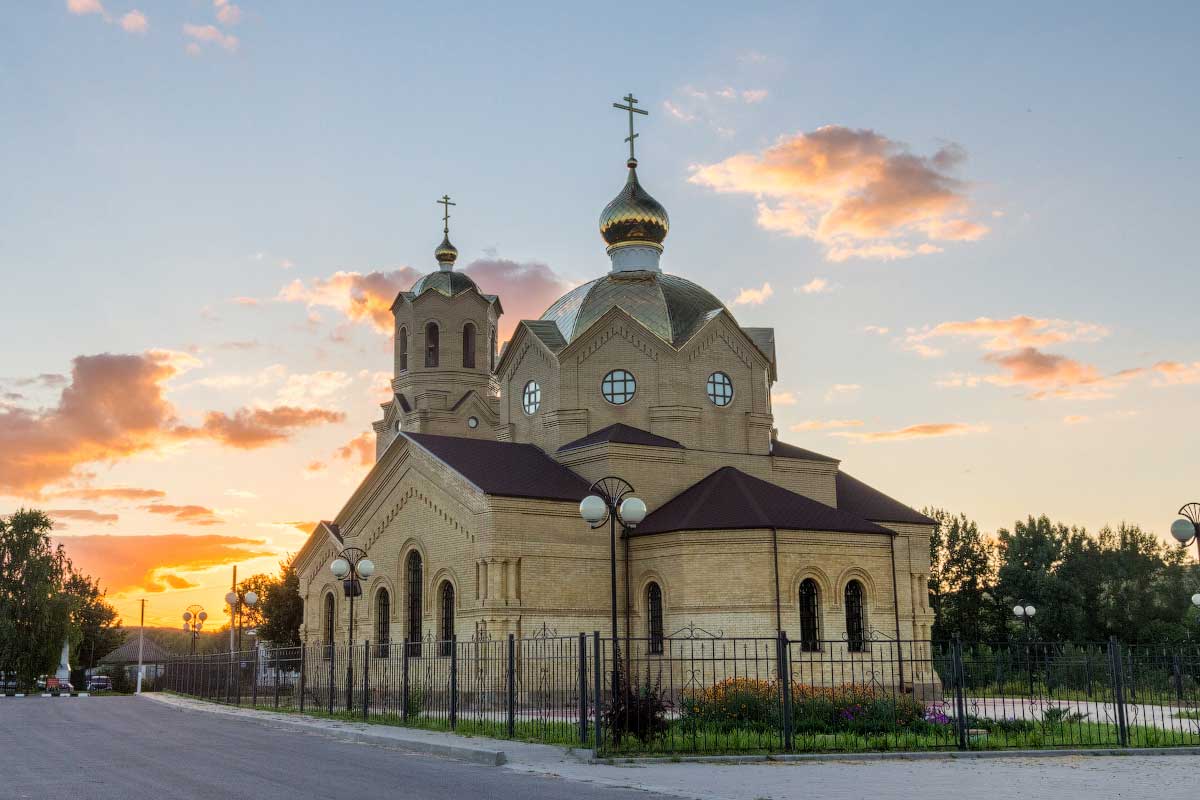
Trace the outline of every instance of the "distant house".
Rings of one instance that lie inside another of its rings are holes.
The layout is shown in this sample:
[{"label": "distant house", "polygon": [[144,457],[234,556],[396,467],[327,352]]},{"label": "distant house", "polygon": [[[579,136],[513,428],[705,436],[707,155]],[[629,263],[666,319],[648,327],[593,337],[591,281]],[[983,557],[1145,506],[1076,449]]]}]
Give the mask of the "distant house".
[{"label": "distant house", "polygon": [[[99,663],[101,667],[123,667],[131,683],[136,682],[139,657],[139,640],[137,636],[130,636],[125,643],[101,658]],[[147,637],[142,643],[142,663],[145,669],[143,683],[155,681],[165,670],[167,661],[177,655]]]}]

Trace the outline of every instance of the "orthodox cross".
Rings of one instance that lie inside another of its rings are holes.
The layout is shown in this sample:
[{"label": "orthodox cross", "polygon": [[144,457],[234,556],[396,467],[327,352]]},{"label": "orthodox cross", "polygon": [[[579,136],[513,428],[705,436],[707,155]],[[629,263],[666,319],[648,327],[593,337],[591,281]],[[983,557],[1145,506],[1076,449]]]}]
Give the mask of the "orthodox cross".
[{"label": "orthodox cross", "polygon": [[448,234],[449,207],[457,204],[450,201],[449,195],[442,196],[444,197],[435,202],[444,206],[444,233]]},{"label": "orthodox cross", "polygon": [[624,140],[630,144],[630,160],[635,162],[634,147],[634,140],[639,136],[634,131],[634,114],[648,115],[648,111],[634,107],[639,101],[630,93],[621,99],[626,100],[626,106],[619,103],[613,103],[613,107],[627,111],[629,115],[629,137]]}]

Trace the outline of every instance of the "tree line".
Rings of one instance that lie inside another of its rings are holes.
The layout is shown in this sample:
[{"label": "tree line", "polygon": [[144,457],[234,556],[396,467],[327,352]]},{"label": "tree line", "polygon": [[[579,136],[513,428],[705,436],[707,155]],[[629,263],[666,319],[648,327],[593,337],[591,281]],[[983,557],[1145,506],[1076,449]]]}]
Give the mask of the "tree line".
[{"label": "tree line", "polygon": [[[930,542],[931,572],[929,583],[931,605],[936,615],[932,636],[937,640],[959,636],[966,641],[1007,641],[1028,635],[1041,640],[1102,641],[1114,636],[1128,642],[1200,640],[1200,612],[1189,600],[1200,588],[1200,571],[1186,548],[1170,545],[1136,525],[1105,526],[1093,536],[1083,528],[1052,521],[1046,516],[1030,516],[988,538],[970,518],[940,509],[924,509],[938,523]],[[1036,607],[1027,632],[1012,610],[1019,603]]]}]

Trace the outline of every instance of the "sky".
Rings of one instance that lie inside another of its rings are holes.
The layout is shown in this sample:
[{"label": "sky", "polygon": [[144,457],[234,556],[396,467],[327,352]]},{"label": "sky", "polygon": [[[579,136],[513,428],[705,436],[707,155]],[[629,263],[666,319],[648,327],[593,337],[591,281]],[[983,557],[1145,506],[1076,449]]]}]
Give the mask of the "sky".
[{"label": "sky", "polygon": [[1177,508],[1200,492],[1200,340],[1195,221],[1200,216],[1196,89],[1200,11],[1195,4],[874,4],[626,4],[298,3],[220,0],[44,0],[8,8],[0,49],[0,270],[7,296],[0,324],[0,514],[31,505],[49,511],[74,563],[99,578],[128,622],[144,596],[148,621],[172,625],[195,602],[217,619],[231,575],[275,570],[317,520],[332,518],[374,460],[370,427],[388,393],[390,300],[434,265],[443,193],[455,199],[451,228],[461,267],[505,303],[504,334],[575,285],[608,272],[596,217],[625,181],[627,118],[611,104],[632,91],[650,115],[638,118],[639,178],[672,216],[662,267],[711,289],[744,326],[775,326],[779,364],[773,404],[781,439],[840,458],[845,470],[913,506],[961,510],[991,532],[1033,513],[1093,529],[1127,520],[1164,535]]}]

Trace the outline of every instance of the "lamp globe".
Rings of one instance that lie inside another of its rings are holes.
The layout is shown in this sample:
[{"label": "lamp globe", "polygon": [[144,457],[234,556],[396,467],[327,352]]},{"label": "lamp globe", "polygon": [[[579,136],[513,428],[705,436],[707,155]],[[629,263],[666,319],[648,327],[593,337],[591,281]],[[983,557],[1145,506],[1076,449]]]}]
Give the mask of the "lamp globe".
[{"label": "lamp globe", "polygon": [[647,508],[644,502],[640,498],[634,497],[628,497],[622,503],[619,510],[622,522],[629,527],[635,527],[643,521],[647,513]]},{"label": "lamp globe", "polygon": [[1012,610],[1015,616],[1019,618],[1025,616],[1025,611],[1024,607],[1020,605],[1015,605]]},{"label": "lamp globe", "polygon": [[257,593],[251,590],[246,592],[244,596],[245,601],[247,605],[252,607],[256,605],[259,599]]},{"label": "lamp globe", "polygon": [[1027,616],[1032,617],[1036,614],[1036,608],[1031,605],[1027,605],[1024,610]]},{"label": "lamp globe", "polygon": [[226,593],[225,600],[228,605],[233,606],[237,604],[238,598],[235,592],[231,591]]},{"label": "lamp globe", "polygon": [[1196,535],[1196,528],[1191,521],[1183,518],[1179,518],[1172,523],[1170,529],[1171,534],[1180,544],[1185,545],[1189,544]]},{"label": "lamp globe", "polygon": [[581,517],[590,524],[595,524],[603,520],[608,510],[605,501],[600,497],[596,495],[589,495],[580,502],[579,509]]},{"label": "lamp globe", "polygon": [[343,558],[337,558],[331,563],[330,568],[335,577],[339,579],[343,579],[350,573],[350,567],[348,561]]},{"label": "lamp globe", "polygon": [[375,568],[373,561],[368,558],[363,558],[358,562],[357,569],[360,576],[365,579],[371,577],[373,575]]}]

